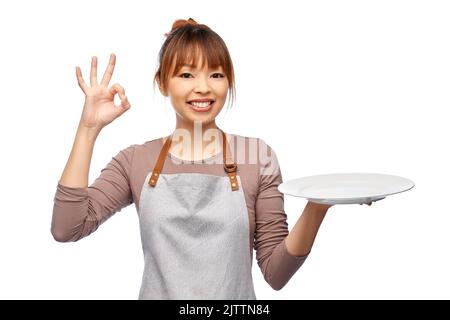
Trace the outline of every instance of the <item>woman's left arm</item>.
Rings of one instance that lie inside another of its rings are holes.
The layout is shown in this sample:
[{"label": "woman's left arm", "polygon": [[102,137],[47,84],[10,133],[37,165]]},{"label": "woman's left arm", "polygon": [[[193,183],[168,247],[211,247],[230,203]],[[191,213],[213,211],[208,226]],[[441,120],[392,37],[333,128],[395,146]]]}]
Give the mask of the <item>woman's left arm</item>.
[{"label": "woman's left arm", "polygon": [[259,138],[259,147],[268,152],[265,161],[259,161],[259,181],[255,204],[255,228],[253,245],[256,251],[256,260],[267,283],[275,290],[280,290],[290,279],[305,261],[310,251],[321,223],[330,205],[318,204],[309,201],[302,215],[291,231],[288,231],[287,216],[284,210],[284,195],[277,188],[283,181],[275,151]]},{"label": "woman's left arm", "polygon": [[332,205],[314,203],[309,200],[302,214],[288,235],[285,240],[287,250],[291,255],[298,256],[303,256],[309,254],[320,226],[328,210]]}]

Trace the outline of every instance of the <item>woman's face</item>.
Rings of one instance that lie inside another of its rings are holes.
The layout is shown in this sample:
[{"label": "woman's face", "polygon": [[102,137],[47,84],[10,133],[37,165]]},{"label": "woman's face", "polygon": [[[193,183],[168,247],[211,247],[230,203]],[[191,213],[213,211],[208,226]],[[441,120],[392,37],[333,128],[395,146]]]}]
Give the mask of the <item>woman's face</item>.
[{"label": "woman's face", "polygon": [[[201,61],[196,65],[185,65],[168,80],[168,92],[165,93],[161,91],[164,96],[169,96],[172,104],[176,112],[178,124],[191,126],[196,122],[201,122],[203,126],[208,124],[213,122],[222,109],[226,100],[228,89],[228,80],[221,67],[213,69],[205,65],[204,69],[198,69],[197,66],[201,66]],[[194,100],[208,100],[205,102],[197,102]],[[208,101],[214,101],[212,104]]]}]

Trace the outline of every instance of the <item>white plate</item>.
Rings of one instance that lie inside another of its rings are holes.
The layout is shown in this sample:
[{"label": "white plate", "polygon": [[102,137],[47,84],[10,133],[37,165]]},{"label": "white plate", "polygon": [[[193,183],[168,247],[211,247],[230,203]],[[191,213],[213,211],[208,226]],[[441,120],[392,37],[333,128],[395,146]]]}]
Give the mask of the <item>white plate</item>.
[{"label": "white plate", "polygon": [[327,204],[360,204],[374,202],[385,198],[386,196],[406,191],[414,187],[414,183],[410,180],[402,177],[384,174],[368,173],[339,173],[335,174],[329,174],[310,176],[287,181],[282,183],[278,186],[278,190],[285,194],[305,198],[312,202]]}]

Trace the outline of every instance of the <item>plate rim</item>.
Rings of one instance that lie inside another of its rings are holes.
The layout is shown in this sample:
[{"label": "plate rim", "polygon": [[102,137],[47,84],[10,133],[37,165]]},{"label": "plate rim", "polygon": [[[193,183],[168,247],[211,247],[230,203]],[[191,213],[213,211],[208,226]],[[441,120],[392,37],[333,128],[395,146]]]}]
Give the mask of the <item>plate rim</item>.
[{"label": "plate rim", "polygon": [[[313,175],[292,179],[283,182],[277,186],[278,191],[284,194],[297,197],[308,199],[320,200],[339,201],[351,201],[359,199],[377,198],[382,197],[384,198],[390,195],[398,194],[410,190],[415,187],[415,183],[410,179],[401,176],[389,174],[385,174],[364,172],[350,172],[348,173],[334,173]],[[338,198],[335,197],[331,198],[313,198],[299,195],[284,191],[281,190],[283,184],[291,181],[315,177],[333,175],[350,175],[353,174],[359,174],[385,176],[389,176],[399,178],[411,184],[408,188],[399,191],[388,193],[371,195],[362,197]]]}]

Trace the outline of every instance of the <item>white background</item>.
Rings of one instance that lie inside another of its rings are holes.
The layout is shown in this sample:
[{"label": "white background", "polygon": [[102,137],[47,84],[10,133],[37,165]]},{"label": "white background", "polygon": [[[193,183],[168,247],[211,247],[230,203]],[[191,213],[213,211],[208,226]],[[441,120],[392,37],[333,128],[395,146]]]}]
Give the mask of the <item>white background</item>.
[{"label": "white background", "polygon": [[[223,110],[217,119],[217,124],[227,132],[261,138],[276,151],[284,180],[310,175],[340,172],[373,172],[399,175],[413,180],[417,186],[410,191],[389,197],[370,206],[344,205],[332,207],[324,220],[308,260],[281,291],[275,291],[265,282],[255,260],[253,273],[257,299],[450,299],[449,166],[449,122],[447,110],[450,102],[450,4],[445,1],[230,1],[223,3],[207,1],[12,1],[0,3],[1,57],[0,61],[2,169],[1,190],[2,199],[0,245],[0,299],[137,299],[143,264],[137,216],[134,204],[116,214],[93,234],[77,243],[58,243],[51,237],[50,224],[56,186],[69,155],[85,97],[76,82],[75,66],[80,66],[87,82],[91,56],[96,55],[99,61],[98,76],[103,75],[111,51],[118,56],[111,84],[118,82],[124,87],[133,107],[101,132],[95,146],[90,173],[90,183],[118,151],[134,143],[141,143],[169,134],[175,128],[175,116],[169,100],[165,101],[152,83],[159,49],[174,20],[191,18],[208,25],[224,39],[232,57],[236,73],[237,101],[230,111]],[[291,229],[307,202],[303,199],[285,196],[285,208]]]}]

